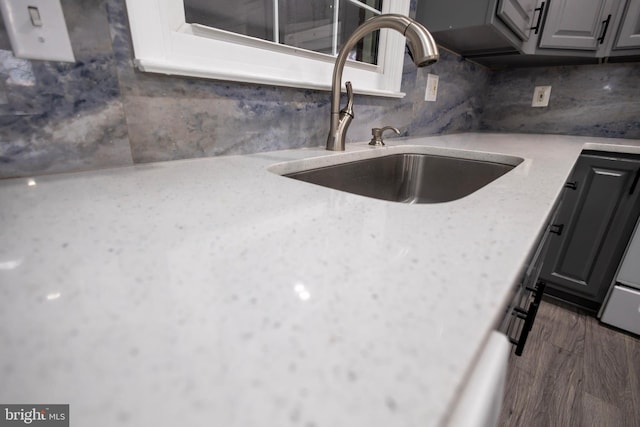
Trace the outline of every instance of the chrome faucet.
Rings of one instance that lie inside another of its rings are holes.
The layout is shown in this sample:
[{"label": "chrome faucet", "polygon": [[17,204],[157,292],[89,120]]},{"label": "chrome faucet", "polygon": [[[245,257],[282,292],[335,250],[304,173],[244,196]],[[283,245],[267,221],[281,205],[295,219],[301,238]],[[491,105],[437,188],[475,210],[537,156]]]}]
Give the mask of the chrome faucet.
[{"label": "chrome faucet", "polygon": [[405,36],[413,61],[417,67],[427,66],[437,61],[439,57],[438,49],[431,35],[425,27],[411,18],[397,14],[384,14],[373,17],[361,24],[344,43],[337,57],[333,72],[332,83],[330,130],[327,141],[326,149],[334,151],[345,151],[346,132],[353,118],[353,94],[351,82],[346,82],[347,96],[347,106],[339,112],[341,82],[344,67],[349,53],[359,40],[371,32],[384,28],[394,29]]}]

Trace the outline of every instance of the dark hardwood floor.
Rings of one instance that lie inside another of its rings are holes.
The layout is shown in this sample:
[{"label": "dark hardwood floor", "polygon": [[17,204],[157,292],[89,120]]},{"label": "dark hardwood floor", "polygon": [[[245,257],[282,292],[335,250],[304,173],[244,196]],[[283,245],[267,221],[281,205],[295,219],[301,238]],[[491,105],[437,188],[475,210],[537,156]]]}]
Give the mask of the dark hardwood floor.
[{"label": "dark hardwood floor", "polygon": [[522,357],[510,355],[506,394],[499,426],[507,427],[640,427],[640,338],[603,325],[594,317],[581,310],[552,300],[544,299],[540,306],[537,318]]}]

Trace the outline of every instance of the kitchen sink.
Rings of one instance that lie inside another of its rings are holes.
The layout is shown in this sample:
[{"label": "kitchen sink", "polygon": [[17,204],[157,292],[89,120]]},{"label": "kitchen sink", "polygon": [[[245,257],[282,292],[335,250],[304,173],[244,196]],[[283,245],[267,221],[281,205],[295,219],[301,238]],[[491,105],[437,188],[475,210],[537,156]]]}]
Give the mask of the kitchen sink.
[{"label": "kitchen sink", "polygon": [[284,174],[287,177],[351,193],[383,200],[405,203],[438,203],[452,201],[465,197],[490,183],[510,171],[524,159],[510,157],[510,164],[492,161],[414,153],[398,153]]}]

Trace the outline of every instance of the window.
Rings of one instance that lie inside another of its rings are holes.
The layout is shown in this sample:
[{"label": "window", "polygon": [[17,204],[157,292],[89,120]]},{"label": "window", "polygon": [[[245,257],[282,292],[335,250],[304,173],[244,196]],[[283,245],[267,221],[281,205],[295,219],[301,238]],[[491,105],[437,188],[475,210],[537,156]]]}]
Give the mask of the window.
[{"label": "window", "polygon": [[[305,1],[295,0],[238,0],[231,2],[227,0],[184,0],[186,23],[197,24],[278,43],[336,56],[345,39],[364,21],[381,13],[382,0],[309,0]],[[363,39],[354,53],[356,60],[372,64],[377,64],[378,32]]]},{"label": "window", "polygon": [[[335,56],[341,44],[359,23],[378,13],[408,13],[410,0],[308,0],[304,2],[292,0],[171,0],[126,0],[137,67],[144,71],[237,81],[329,90]],[[343,81],[352,80],[355,92],[401,97],[400,86],[404,56],[404,37],[395,31],[383,30],[378,33],[368,36],[359,44],[345,70]]]}]

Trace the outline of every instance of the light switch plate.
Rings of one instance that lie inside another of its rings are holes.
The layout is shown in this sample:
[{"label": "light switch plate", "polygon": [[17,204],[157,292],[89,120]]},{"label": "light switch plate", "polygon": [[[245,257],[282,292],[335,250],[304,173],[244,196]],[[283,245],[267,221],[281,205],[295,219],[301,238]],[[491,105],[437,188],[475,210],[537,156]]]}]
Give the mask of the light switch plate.
[{"label": "light switch plate", "polygon": [[72,49],[61,5],[59,0],[0,0],[0,7],[15,57],[29,59],[75,62],[75,58]]}]

